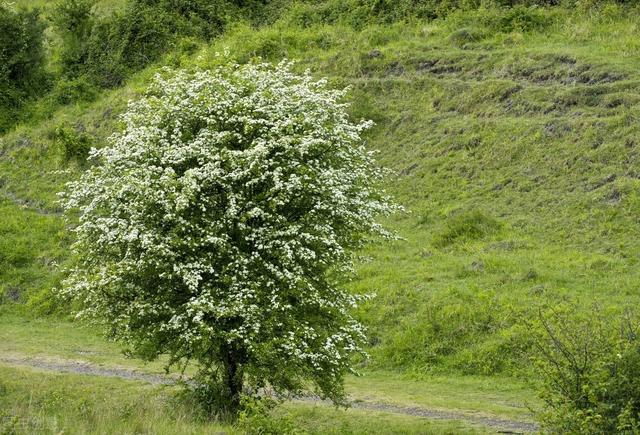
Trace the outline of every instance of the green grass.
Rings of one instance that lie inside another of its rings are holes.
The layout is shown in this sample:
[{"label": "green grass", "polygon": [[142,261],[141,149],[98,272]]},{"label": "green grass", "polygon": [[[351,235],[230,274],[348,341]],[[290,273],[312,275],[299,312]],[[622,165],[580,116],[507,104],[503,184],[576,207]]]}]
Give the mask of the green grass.
[{"label": "green grass", "polygon": [[57,434],[61,433],[78,434],[88,433],[105,434],[132,434],[136,433],[173,434],[203,433],[210,434],[229,431],[229,427],[203,420],[187,406],[174,399],[175,393],[167,388],[155,387],[139,382],[76,375],[44,373],[31,370],[0,366],[0,432],[22,434]]},{"label": "green grass", "polygon": [[163,373],[162,362],[147,364],[138,360],[126,357],[118,345],[101,337],[97,331],[89,326],[84,326],[64,321],[56,321],[49,319],[36,319],[10,313],[3,309],[0,313],[0,355],[7,356],[17,356],[76,360],[80,360],[98,364],[106,364],[113,367],[123,367],[135,369],[143,369],[148,372],[157,373]]},{"label": "green grass", "polygon": [[[532,418],[527,406],[537,406],[538,402],[530,387],[513,378],[430,376],[422,379],[394,373],[367,370],[361,377],[348,377],[347,390],[354,401],[386,403],[401,406],[448,410],[471,415],[480,415],[528,421]],[[163,374],[163,361],[144,363],[136,359],[125,357],[118,345],[103,339],[95,329],[66,321],[34,318],[0,310],[0,354],[6,358],[33,358],[46,361],[79,361],[92,363],[103,367],[133,369],[148,373]]]},{"label": "green grass", "polygon": [[489,429],[478,426],[469,425],[461,422],[451,422],[431,421],[414,417],[394,415],[383,412],[374,412],[355,409],[350,409],[346,411],[323,407],[317,405],[298,404],[284,406],[284,413],[290,417],[298,429],[307,433],[320,435],[329,434],[360,434],[364,435],[373,434],[443,434],[470,434],[493,433]]},{"label": "green grass", "polygon": [[[337,83],[352,86],[353,116],[373,119],[378,124],[368,137],[369,147],[379,150],[379,162],[397,171],[386,187],[410,212],[387,221],[406,239],[391,245],[373,246],[364,252],[372,261],[359,266],[360,278],[353,286],[356,291],[377,293],[377,297],[360,314],[369,327],[373,367],[425,374],[448,372],[467,374],[521,373],[526,365],[531,331],[521,321],[535,315],[538,306],[556,305],[572,299],[585,308],[596,300],[614,311],[637,302],[639,233],[640,183],[634,168],[638,163],[636,140],[640,127],[635,114],[640,101],[638,63],[622,46],[632,42],[635,26],[612,8],[607,18],[579,16],[557,9],[547,14],[548,26],[533,32],[497,32],[489,24],[502,14],[494,11],[462,12],[445,20],[367,27],[358,33],[347,27],[319,25],[303,29],[280,24],[256,32],[239,25],[198,57],[196,63],[206,68],[226,46],[233,57],[243,61],[256,56],[275,61],[284,56],[298,60],[300,66]],[[460,46],[450,35],[470,25],[480,29],[483,37]]]},{"label": "green grass", "polygon": [[[179,396],[176,387],[159,387],[139,382],[82,375],[60,374],[0,365],[0,433],[23,434],[82,434],[86,433],[99,434],[233,434],[242,432],[233,426],[205,418],[187,401]],[[453,421],[446,422],[432,421],[423,418],[354,409],[344,410],[318,405],[299,403],[289,403],[273,412],[276,423],[284,418],[294,423],[300,433],[317,434],[364,434],[373,433],[396,434],[434,434],[489,433],[486,428]]]},{"label": "green grass", "polygon": [[56,283],[57,269],[66,256],[66,251],[70,238],[66,232],[60,219],[50,215],[44,215],[35,211],[29,210],[29,204],[16,200],[12,201],[0,197],[0,215],[4,217],[0,222],[0,300],[5,299],[15,302],[26,300],[24,294],[33,289],[49,288]]},{"label": "green grass", "polygon": [[367,371],[360,377],[350,377],[347,381],[347,390],[354,401],[385,403],[404,406],[451,411],[477,416],[496,417],[521,421],[534,421],[530,408],[539,409],[540,403],[534,391],[522,382],[512,378],[472,376],[431,376],[418,379],[390,372]]}]

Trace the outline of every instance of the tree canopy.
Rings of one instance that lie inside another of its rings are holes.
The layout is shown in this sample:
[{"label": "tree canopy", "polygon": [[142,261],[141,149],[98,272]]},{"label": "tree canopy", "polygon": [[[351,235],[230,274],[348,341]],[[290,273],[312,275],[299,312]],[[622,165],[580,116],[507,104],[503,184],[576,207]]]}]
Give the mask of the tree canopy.
[{"label": "tree canopy", "polygon": [[393,238],[375,219],[397,209],[377,186],[385,173],[363,145],[362,134],[372,123],[349,121],[344,90],[330,90],[325,81],[292,72],[290,62],[277,65],[227,65],[212,71],[178,72],[164,71],[141,99],[131,103],[123,118],[124,130],[112,137],[109,146],[89,152],[93,165],[61,195],[66,209],[79,214],[74,248],[78,261],[60,292],[77,301],[82,308],[80,314],[107,323],[114,337],[124,341],[138,354],[149,359],[168,353],[171,365],[194,361],[200,369],[198,381],[221,406],[235,412],[244,386],[251,386],[253,391],[267,387],[281,394],[301,392],[311,382],[319,394],[340,404],[344,400],[343,377],[351,368],[352,356],[362,352],[364,328],[350,313],[367,295],[353,295],[341,285],[353,275],[354,252],[372,237]]}]

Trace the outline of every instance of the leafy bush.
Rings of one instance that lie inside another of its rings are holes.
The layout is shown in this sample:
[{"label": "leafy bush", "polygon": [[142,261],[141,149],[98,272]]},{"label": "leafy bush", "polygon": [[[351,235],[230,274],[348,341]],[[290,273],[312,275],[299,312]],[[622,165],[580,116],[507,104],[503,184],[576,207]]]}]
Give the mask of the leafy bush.
[{"label": "leafy bush", "polygon": [[450,11],[460,8],[474,8],[480,5],[481,0],[345,0],[331,0],[319,2],[309,0],[293,4],[287,15],[287,19],[299,25],[308,26],[323,24],[333,24],[338,23],[360,28],[372,23],[388,23],[416,18],[434,18],[446,15]]},{"label": "leafy bush", "polygon": [[64,124],[60,124],[54,131],[54,142],[60,146],[66,161],[74,160],[80,163],[85,163],[92,145],[92,139],[90,135],[83,131],[79,131]]},{"label": "leafy bush", "polygon": [[441,18],[457,11],[468,11],[477,10],[482,7],[506,12],[503,26],[515,28],[525,27],[531,29],[540,24],[541,14],[537,13],[538,7],[558,5],[560,0],[498,0],[494,1],[478,0],[328,0],[324,1],[304,0],[300,2],[294,2],[285,17],[298,25],[307,26],[338,23],[360,28],[372,23],[389,23],[414,19],[428,19]]},{"label": "leafy bush", "polygon": [[54,103],[63,105],[83,101],[92,101],[98,96],[98,89],[84,76],[73,79],[65,79],[63,78],[57,81],[49,96]]},{"label": "leafy bush", "polygon": [[0,3],[0,132],[2,132],[17,120],[19,110],[25,100],[45,90],[47,83],[44,67],[44,50],[43,46],[45,23],[41,20],[38,9],[15,11],[4,3]]},{"label": "leafy bush", "polygon": [[496,5],[502,7],[527,6],[551,6],[560,5],[563,0],[493,0]]},{"label": "leafy bush", "polygon": [[120,85],[128,75],[154,61],[166,50],[172,37],[173,25],[170,16],[164,12],[148,7],[128,8],[124,14],[117,13],[101,20],[94,25],[88,43],[87,63],[84,67],[89,75],[102,87],[112,87]]},{"label": "leafy bush", "polygon": [[543,12],[539,8],[534,6],[530,7],[519,5],[508,9],[502,13],[498,21],[497,26],[498,29],[503,32],[509,32],[516,31],[525,32],[540,29],[546,26],[549,22]]},{"label": "leafy bush", "polygon": [[242,410],[238,416],[237,427],[244,433],[248,435],[290,435],[303,433],[303,431],[297,430],[294,420],[288,415],[276,415],[274,409],[277,402],[267,397],[263,398],[245,397],[242,402]]},{"label": "leafy bush", "polygon": [[538,352],[535,363],[543,383],[542,395],[547,407],[541,414],[542,424],[553,433],[638,433],[640,427],[640,321],[635,314],[628,313],[614,321],[597,307],[588,315],[579,319],[565,311],[552,310],[547,314],[540,314],[540,322],[544,334],[535,342]]},{"label": "leafy bush", "polygon": [[71,78],[86,76],[95,83],[103,87],[111,87],[119,85],[129,74],[156,60],[169,47],[169,42],[177,28],[177,24],[167,12],[147,5],[142,2],[133,2],[122,12],[99,18],[92,13],[93,0],[65,0],[55,6],[52,16],[55,28],[63,40],[59,59],[64,75]]},{"label": "leafy bush", "polygon": [[[230,7],[234,2],[230,2],[218,0],[134,0],[134,8],[148,8],[168,14],[173,18],[176,26],[181,26],[178,33],[182,35],[197,36],[208,39],[218,34],[222,29],[226,22],[226,16],[230,11]],[[255,2],[248,1],[248,5],[255,6]],[[245,2],[239,1],[235,3],[242,5]]]},{"label": "leafy bush", "polygon": [[63,74],[70,76],[75,76],[82,73],[82,66],[87,62],[88,54],[88,43],[95,20],[96,19],[92,11],[95,0],[63,0],[56,4],[51,13],[51,19],[54,28],[62,38],[62,44],[59,54],[59,59],[62,69]]},{"label": "leafy bush", "polygon": [[59,61],[65,75],[72,78],[87,75],[94,82],[103,87],[111,87],[119,85],[128,75],[159,59],[180,37],[189,36],[207,39],[221,31],[228,10],[227,3],[222,1],[152,0],[135,0],[129,3],[124,10],[104,17],[96,17],[92,11],[94,0],[64,0],[56,5],[52,14],[52,19],[56,30],[63,39]]}]

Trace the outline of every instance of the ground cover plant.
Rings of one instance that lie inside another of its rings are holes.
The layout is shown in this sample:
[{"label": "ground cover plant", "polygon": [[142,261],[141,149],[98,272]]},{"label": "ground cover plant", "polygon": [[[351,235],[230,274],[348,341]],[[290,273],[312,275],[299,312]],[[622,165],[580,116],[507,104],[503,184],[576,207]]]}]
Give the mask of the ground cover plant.
[{"label": "ground cover plant", "polygon": [[[535,336],[523,320],[537,316],[537,306],[554,307],[570,301],[575,305],[567,323],[574,325],[596,300],[611,319],[621,318],[625,306],[637,304],[638,200],[637,153],[638,68],[635,5],[612,2],[573,2],[562,5],[483,5],[432,16],[389,18],[368,8],[346,10],[341,2],[299,2],[279,13],[273,2],[261,21],[232,21],[217,38],[182,49],[170,47],[156,62],[182,68],[214,68],[225,50],[241,64],[259,58],[276,64],[282,58],[296,59],[299,72],[309,67],[316,77],[328,76],[330,86],[351,86],[352,119],[373,119],[376,124],[365,136],[368,148],[379,150],[378,161],[396,172],[384,185],[410,212],[384,221],[406,239],[387,246],[366,248],[361,254],[367,261],[357,265],[360,278],[349,286],[356,293],[375,289],[377,297],[361,307],[355,316],[370,329],[366,348],[372,357],[360,368],[424,380],[441,375],[455,380],[471,376],[531,378],[530,355],[535,352]],[[1,258],[0,283],[5,302],[26,301],[30,310],[60,311],[51,301],[50,289],[60,283],[56,265],[68,261],[69,238],[54,228],[63,228],[55,193],[84,169],[76,159],[66,159],[54,129],[59,125],[90,138],[92,146],[101,147],[118,127],[117,114],[126,111],[126,100],[140,96],[159,68],[153,64],[127,77],[120,88],[96,91],[91,98],[58,103],[47,109],[51,120],[34,119],[1,137],[0,171],[3,206]]]}]

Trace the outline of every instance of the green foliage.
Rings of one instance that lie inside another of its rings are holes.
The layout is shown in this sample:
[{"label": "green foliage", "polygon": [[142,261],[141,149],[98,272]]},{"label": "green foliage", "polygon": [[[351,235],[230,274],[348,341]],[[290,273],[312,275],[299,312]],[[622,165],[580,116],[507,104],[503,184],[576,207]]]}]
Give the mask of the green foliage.
[{"label": "green foliage", "polygon": [[4,3],[0,3],[0,132],[6,130],[18,119],[19,111],[25,100],[38,94],[46,88],[47,78],[44,68],[45,61],[43,44],[45,24],[41,19],[38,9],[16,11]]},{"label": "green foliage", "polygon": [[120,85],[125,78],[132,72],[140,69],[150,62],[157,60],[162,53],[167,49],[173,32],[173,25],[167,13],[143,6],[137,7],[130,6],[123,14],[115,14],[96,23],[93,28],[88,43],[88,49],[87,62],[82,67],[96,82],[100,86],[108,88]]},{"label": "green foliage", "polygon": [[543,333],[536,342],[538,353],[536,361],[539,377],[543,384],[542,397],[547,405],[541,416],[545,427],[555,433],[637,433],[640,429],[640,383],[637,376],[640,371],[640,322],[638,317],[629,312],[614,321],[599,309],[594,309],[588,316],[578,319],[568,317],[567,312],[552,309],[549,314],[540,314],[539,319]]},{"label": "green foliage", "polygon": [[148,5],[143,2],[131,3],[121,12],[116,12],[108,16],[98,17],[92,13],[92,0],[66,0],[57,5],[53,12],[53,22],[64,43],[60,51],[60,61],[64,75],[74,78],[85,75],[101,87],[113,87],[121,84],[125,77],[159,58],[168,48],[173,36],[181,26],[166,10]]},{"label": "green foliage", "polygon": [[503,15],[499,18],[498,27],[502,32],[510,32],[514,31],[527,32],[543,28],[549,24],[543,11],[536,7],[529,7],[518,5],[505,11]]},{"label": "green foliage", "polygon": [[151,63],[156,61],[182,37],[189,36],[207,40],[221,31],[227,16],[233,10],[226,1],[148,0],[137,0],[129,2],[124,9],[105,16],[98,16],[93,12],[95,0],[64,0],[57,4],[52,13],[52,19],[55,29],[64,41],[59,51],[59,58],[63,74],[73,78],[85,75],[101,87],[110,88],[120,85],[127,76]]},{"label": "green foliage", "polygon": [[56,127],[53,133],[54,142],[61,148],[65,161],[69,161],[74,160],[81,164],[85,163],[93,142],[91,136],[84,131],[82,127],[78,128],[73,128],[65,124],[61,124]]},{"label": "green foliage", "polygon": [[54,28],[62,39],[62,45],[59,51],[59,59],[62,69],[63,74],[67,76],[76,76],[82,72],[81,67],[88,61],[88,47],[89,39],[95,19],[92,9],[95,3],[95,0],[63,0],[55,5],[50,17]]},{"label": "green foliage", "polygon": [[295,421],[287,414],[276,414],[273,409],[279,403],[268,397],[260,398],[248,397],[244,397],[241,404],[242,409],[238,417],[236,425],[242,432],[248,435],[291,435],[304,433],[302,430],[296,429]]},{"label": "green foliage", "polygon": [[93,101],[97,96],[99,91],[87,78],[85,75],[74,79],[68,79],[62,78],[57,81],[48,98],[53,102],[53,106],[64,105],[86,101]]},{"label": "green foliage", "polygon": [[180,29],[176,31],[183,35],[195,36],[203,38],[207,40],[219,34],[228,18],[226,15],[232,12],[234,6],[242,6],[248,9],[252,9],[262,2],[255,0],[244,1],[240,0],[233,1],[215,0],[134,0],[134,8],[150,8],[150,10],[159,11],[170,14],[172,18],[172,24]]},{"label": "green foliage", "polygon": [[328,0],[326,1],[307,1],[293,2],[288,14],[288,19],[292,22],[305,27],[322,24],[340,24],[347,25],[360,29],[371,23],[390,23],[415,19],[431,19],[444,16],[457,9],[474,9],[480,5],[481,0],[346,0]]}]

